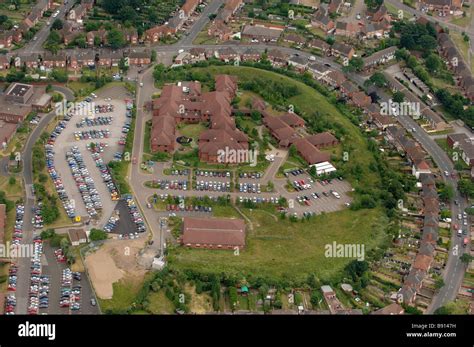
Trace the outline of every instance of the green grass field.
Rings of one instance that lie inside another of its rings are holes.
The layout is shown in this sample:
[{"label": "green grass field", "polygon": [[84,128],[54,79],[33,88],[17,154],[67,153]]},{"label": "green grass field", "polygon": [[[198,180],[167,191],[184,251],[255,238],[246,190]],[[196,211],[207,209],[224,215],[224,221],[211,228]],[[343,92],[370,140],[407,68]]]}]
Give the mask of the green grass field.
[{"label": "green grass field", "polygon": [[319,277],[327,280],[335,278],[351,259],[345,258],[325,258],[325,245],[336,241],[340,243],[362,243],[366,245],[365,251],[376,246],[384,239],[383,230],[386,224],[386,219],[382,218],[380,209],[355,211],[346,210],[319,216],[309,222],[299,222],[293,223],[288,220],[280,220],[276,221],[269,215],[258,210],[244,212],[252,221],[254,225],[254,230],[248,232],[246,249],[235,256],[233,251],[219,251],[178,248],[171,251],[168,259],[171,268],[184,269],[191,268],[213,273],[218,273],[222,272],[274,278],[285,278],[299,280],[305,279],[309,273],[314,273]]}]

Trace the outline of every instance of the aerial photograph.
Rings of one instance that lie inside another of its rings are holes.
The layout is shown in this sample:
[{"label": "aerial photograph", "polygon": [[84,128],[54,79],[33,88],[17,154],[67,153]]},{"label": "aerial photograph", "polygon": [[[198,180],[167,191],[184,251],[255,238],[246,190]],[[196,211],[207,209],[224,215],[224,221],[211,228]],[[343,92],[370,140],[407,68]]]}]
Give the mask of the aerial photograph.
[{"label": "aerial photograph", "polygon": [[425,344],[432,342],[461,346],[460,339],[474,323],[474,216],[474,10],[467,0],[0,0],[0,326],[15,342],[4,346],[52,344],[71,340],[70,325],[100,327],[112,321],[135,326],[136,322],[228,322],[238,316],[239,322],[292,321],[328,325],[353,325],[359,330],[394,323],[393,341]]}]

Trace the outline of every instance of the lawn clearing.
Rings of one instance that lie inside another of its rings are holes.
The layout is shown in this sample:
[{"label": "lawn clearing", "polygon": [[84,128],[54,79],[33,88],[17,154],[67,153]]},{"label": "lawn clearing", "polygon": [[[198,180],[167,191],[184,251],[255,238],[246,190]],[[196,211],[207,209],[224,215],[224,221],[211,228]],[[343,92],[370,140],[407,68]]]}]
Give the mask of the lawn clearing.
[{"label": "lawn clearing", "polygon": [[307,222],[297,222],[293,223],[288,220],[281,220],[275,221],[270,215],[258,210],[244,210],[245,214],[251,219],[254,226],[254,231],[247,230],[247,246],[237,257],[233,251],[221,251],[190,249],[181,247],[171,250],[168,258],[170,267],[181,270],[192,269],[219,274],[223,272],[273,278],[282,278],[298,280],[305,280],[309,274],[314,273],[321,278],[327,280],[339,275],[343,268],[353,259],[345,258],[325,258],[325,245],[336,241],[340,243],[365,243],[365,252],[383,242],[384,236],[383,230],[386,224],[386,220],[379,209],[354,211],[348,210],[318,216]]}]

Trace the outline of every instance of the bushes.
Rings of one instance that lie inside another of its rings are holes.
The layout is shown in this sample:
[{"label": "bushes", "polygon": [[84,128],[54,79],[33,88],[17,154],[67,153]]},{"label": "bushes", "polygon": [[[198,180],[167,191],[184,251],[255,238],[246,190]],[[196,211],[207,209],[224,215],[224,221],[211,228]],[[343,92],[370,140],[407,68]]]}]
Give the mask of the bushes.
[{"label": "bushes", "polygon": [[99,229],[93,229],[95,228],[91,229],[89,237],[91,241],[98,241],[107,239],[108,235],[107,232],[104,231]]}]

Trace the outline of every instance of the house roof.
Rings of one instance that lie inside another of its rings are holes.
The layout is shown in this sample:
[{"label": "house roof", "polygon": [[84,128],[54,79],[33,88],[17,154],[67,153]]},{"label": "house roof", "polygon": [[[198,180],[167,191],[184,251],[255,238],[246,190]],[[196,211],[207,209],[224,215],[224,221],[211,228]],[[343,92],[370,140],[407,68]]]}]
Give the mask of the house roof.
[{"label": "house roof", "polygon": [[321,132],[323,133],[314,134],[307,137],[306,138],[311,144],[317,147],[320,146],[324,146],[338,141],[335,136],[328,132]]},{"label": "house roof", "polygon": [[415,259],[413,266],[414,269],[422,270],[427,272],[430,267],[433,260],[432,256],[427,255],[423,254],[418,254]]},{"label": "house roof", "polygon": [[305,138],[297,140],[293,142],[298,152],[309,165],[316,164],[322,162],[329,161],[330,155],[326,153],[320,151]]}]

